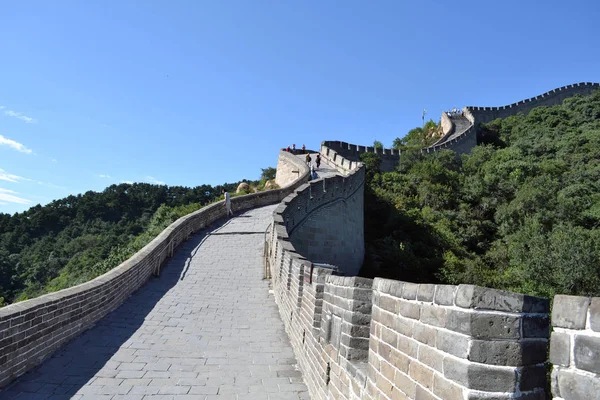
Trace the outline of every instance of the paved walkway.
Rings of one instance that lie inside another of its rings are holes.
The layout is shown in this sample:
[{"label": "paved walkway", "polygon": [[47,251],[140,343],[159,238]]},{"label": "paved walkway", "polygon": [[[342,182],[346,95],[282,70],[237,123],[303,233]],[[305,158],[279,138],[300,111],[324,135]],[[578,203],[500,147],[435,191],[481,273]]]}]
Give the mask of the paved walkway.
[{"label": "paved walkway", "polygon": [[163,270],[160,279],[152,279],[121,306],[49,359],[37,369],[25,375],[0,394],[0,399],[54,399],[167,400],[202,399],[310,399],[300,374],[295,367],[296,361],[273,298],[269,293],[269,282],[264,280],[262,255],[265,232],[275,205],[249,211],[213,228],[210,233],[198,234],[183,245]]}]

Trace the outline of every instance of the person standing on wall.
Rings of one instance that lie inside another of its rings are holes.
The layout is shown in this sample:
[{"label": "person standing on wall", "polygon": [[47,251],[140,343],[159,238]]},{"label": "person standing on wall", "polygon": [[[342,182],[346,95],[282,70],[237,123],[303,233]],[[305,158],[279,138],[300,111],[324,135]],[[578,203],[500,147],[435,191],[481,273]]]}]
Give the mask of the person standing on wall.
[{"label": "person standing on wall", "polygon": [[304,154],[306,150],[306,148],[304,144],[303,143],[302,150],[302,154]]},{"label": "person standing on wall", "polygon": [[230,194],[225,190],[223,190],[224,200],[224,205],[226,208],[226,216],[229,217],[230,215],[233,216],[233,213],[231,207],[231,201]]},{"label": "person standing on wall", "polygon": [[317,169],[319,169],[321,161],[321,157],[320,154],[321,153],[317,154],[315,161]]},{"label": "person standing on wall", "polygon": [[310,154],[306,154],[306,157],[305,157],[307,165],[310,166],[311,164],[312,158],[311,160]]}]

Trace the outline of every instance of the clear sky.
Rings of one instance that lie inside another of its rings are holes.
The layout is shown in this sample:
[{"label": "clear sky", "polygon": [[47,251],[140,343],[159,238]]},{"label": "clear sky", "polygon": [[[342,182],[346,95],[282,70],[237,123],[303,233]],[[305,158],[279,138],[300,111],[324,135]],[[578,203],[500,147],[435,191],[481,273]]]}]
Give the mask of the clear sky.
[{"label": "clear sky", "polygon": [[113,183],[141,181],[190,186],[259,178],[261,168],[276,165],[278,149],[294,143],[317,150],[322,140],[337,140],[370,145],[376,138],[387,146],[419,124],[424,107],[436,122],[443,110],[468,105],[492,106],[508,104],[571,83],[600,80],[600,0],[577,1],[409,1],[289,0],[52,1],[2,1],[0,12],[0,212],[11,213],[73,194],[102,189]]}]

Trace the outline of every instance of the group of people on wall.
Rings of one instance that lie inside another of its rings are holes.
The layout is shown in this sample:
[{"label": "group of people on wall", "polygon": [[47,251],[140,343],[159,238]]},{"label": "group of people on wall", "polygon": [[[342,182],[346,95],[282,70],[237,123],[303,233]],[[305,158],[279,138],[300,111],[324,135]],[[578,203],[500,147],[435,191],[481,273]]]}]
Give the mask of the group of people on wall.
[{"label": "group of people on wall", "polygon": [[296,149],[296,144],[292,144],[292,146],[287,146],[284,150],[293,154],[305,154],[306,152],[306,148],[304,144],[302,146],[301,151],[302,152],[298,153],[299,150]]},{"label": "group of people on wall", "polygon": [[321,156],[318,152],[315,158],[315,162],[313,165],[312,160],[310,154],[306,154],[305,160],[310,169],[311,173],[311,180],[318,179],[318,175],[315,170],[315,166],[316,164],[316,169],[320,169],[321,160]]}]

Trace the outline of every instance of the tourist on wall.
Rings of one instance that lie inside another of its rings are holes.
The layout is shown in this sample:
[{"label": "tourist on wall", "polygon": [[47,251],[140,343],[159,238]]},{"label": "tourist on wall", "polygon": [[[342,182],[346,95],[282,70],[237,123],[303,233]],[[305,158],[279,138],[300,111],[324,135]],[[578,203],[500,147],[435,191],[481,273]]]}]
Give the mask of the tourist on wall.
[{"label": "tourist on wall", "polygon": [[231,207],[231,201],[230,194],[225,190],[223,190],[224,200],[224,205],[226,208],[226,216],[233,216],[233,213]]},{"label": "tourist on wall", "polygon": [[320,167],[321,159],[320,153],[318,154],[317,155],[315,161],[317,169]]},{"label": "tourist on wall", "polygon": [[305,154],[306,148],[304,144],[302,146],[302,154]]},{"label": "tourist on wall", "polygon": [[306,154],[306,158],[305,159],[308,166],[312,165],[311,164],[312,158],[311,160],[310,154]]}]

